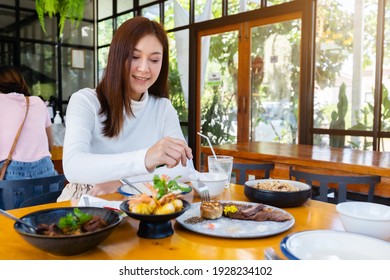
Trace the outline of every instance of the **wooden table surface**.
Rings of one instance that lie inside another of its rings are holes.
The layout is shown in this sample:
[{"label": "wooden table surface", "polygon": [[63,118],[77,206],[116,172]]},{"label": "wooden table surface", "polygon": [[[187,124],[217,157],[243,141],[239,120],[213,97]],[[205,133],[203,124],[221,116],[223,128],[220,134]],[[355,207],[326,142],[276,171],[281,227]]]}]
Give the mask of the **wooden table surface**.
[{"label": "wooden table surface", "polygon": [[[298,231],[314,229],[321,229],[344,230],[335,209],[335,205],[312,200],[300,207],[284,209],[295,217],[295,225],[289,230],[274,236],[251,239],[232,239],[212,237],[189,231],[173,221],[174,235],[161,239],[147,239],[137,237],[138,221],[128,217],[124,218],[122,222],[104,242],[94,249],[82,254],[68,257],[55,256],[35,248],[22,239],[13,229],[13,221],[0,215],[0,259],[6,259],[10,260],[25,259],[54,260],[58,259],[75,260],[112,260],[131,259],[146,260],[159,259],[170,260],[174,259],[183,260],[189,260],[193,259],[204,260],[210,259],[219,260],[228,259],[232,260],[239,259],[264,259],[263,250],[268,247],[272,247],[281,254],[280,245],[281,240],[287,235]],[[8,211],[18,217],[20,217],[34,211],[42,209],[77,205],[77,201],[67,201],[65,202],[55,203],[12,210]],[[231,189],[226,189],[219,199],[247,201],[244,195],[242,186],[231,184]],[[190,202],[200,201],[198,195],[191,192],[183,198]],[[125,198],[117,193],[103,196],[106,200],[121,200]]]},{"label": "wooden table surface", "polygon": [[[288,179],[288,170],[289,166],[312,169],[321,170],[326,174],[342,174],[349,173],[365,175],[377,175],[382,177],[381,182],[375,189],[375,194],[381,196],[390,197],[390,152],[365,151],[348,149],[321,147],[308,145],[288,144],[268,142],[242,142],[244,143],[217,145],[212,147],[216,154],[233,156],[237,161],[266,162],[275,162],[275,167],[274,178]],[[202,146],[202,153],[208,156],[213,154],[209,146]],[[205,163],[207,166],[207,159]]]}]

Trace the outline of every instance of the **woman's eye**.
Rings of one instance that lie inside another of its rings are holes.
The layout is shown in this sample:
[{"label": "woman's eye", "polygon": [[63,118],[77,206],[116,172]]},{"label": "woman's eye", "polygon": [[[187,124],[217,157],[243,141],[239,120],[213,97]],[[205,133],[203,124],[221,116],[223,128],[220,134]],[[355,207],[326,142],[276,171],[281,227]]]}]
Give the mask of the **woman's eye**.
[{"label": "woman's eye", "polygon": [[150,60],[154,63],[157,63],[161,60],[157,59],[152,59]]}]

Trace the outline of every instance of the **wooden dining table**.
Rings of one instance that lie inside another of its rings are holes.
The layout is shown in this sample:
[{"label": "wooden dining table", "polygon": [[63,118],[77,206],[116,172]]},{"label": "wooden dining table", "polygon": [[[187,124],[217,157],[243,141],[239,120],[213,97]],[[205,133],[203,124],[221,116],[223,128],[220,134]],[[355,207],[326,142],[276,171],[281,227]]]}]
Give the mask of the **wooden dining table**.
[{"label": "wooden dining table", "polygon": [[[235,162],[253,162],[251,163],[271,162],[275,164],[275,168],[272,172],[272,178],[289,179],[289,167],[291,166],[325,174],[344,175],[348,174],[361,175],[372,175],[381,176],[381,182],[375,187],[375,195],[385,198],[390,199],[390,152],[385,152],[325,147],[297,144],[290,144],[270,142],[254,141],[231,144],[214,145],[213,149],[216,154],[233,156]],[[209,146],[202,146],[201,151],[205,156],[212,156],[213,152]],[[361,186],[353,188],[356,191],[366,193],[368,190]],[[207,161],[205,158],[204,163],[207,170]]]},{"label": "wooden dining table", "polygon": [[[174,235],[159,239],[142,238],[137,235],[139,221],[126,216],[106,240],[90,251],[75,256],[57,256],[47,253],[28,244],[13,228],[14,222],[4,216],[0,216],[0,259],[7,260],[158,260],[264,260],[264,249],[271,247],[281,255],[280,243],[285,236],[299,231],[327,229],[343,231],[343,227],[336,211],[335,205],[309,199],[303,206],[283,209],[294,217],[295,221],[294,225],[286,231],[272,236],[257,238],[224,238],[206,235],[188,230],[173,220],[172,224]],[[59,207],[78,206],[78,200],[67,201],[10,210],[13,215],[20,217],[37,210]],[[248,201],[243,192],[244,186],[232,184],[218,198],[222,200],[243,201]],[[198,202],[200,197],[193,190],[182,198],[191,203]],[[123,200],[127,198],[119,193],[114,193],[99,197],[108,200]]]}]

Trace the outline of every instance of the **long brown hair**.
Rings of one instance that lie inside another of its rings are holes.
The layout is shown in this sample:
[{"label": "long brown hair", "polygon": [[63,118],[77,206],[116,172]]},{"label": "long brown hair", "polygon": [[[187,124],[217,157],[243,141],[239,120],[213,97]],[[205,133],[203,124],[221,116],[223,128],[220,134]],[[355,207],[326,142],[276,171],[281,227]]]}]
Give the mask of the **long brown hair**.
[{"label": "long brown hair", "polygon": [[148,90],[149,94],[160,97],[168,97],[168,88],[167,84],[169,64],[168,39],[165,30],[160,24],[145,17],[135,17],[124,22],[116,31],[114,35],[110,46],[107,65],[102,78],[96,89],[98,99],[101,106],[99,113],[107,118],[103,122],[103,127],[102,131],[105,136],[112,138],[117,137],[121,132],[124,120],[123,108],[128,116],[132,115],[130,92],[130,78],[129,80],[132,59],[134,50],[139,40],[145,36],[152,34],[159,40],[163,47],[162,67],[159,76],[156,81]]},{"label": "long brown hair", "polygon": [[25,94],[23,95],[28,96],[30,95],[28,87],[26,82],[20,70],[17,68],[13,66],[4,66],[0,67],[0,92],[3,93],[9,93],[13,92]]}]

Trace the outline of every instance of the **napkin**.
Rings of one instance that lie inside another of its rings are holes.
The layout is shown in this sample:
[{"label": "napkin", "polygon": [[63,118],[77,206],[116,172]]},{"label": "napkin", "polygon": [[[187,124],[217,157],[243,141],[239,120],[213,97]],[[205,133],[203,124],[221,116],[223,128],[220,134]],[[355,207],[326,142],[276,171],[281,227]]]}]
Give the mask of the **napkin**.
[{"label": "napkin", "polygon": [[82,195],[78,203],[78,206],[86,206],[84,197],[87,197],[89,201],[89,206],[95,207],[106,208],[111,208],[120,210],[120,204],[124,201],[112,201],[106,200],[99,198],[86,194],[85,194],[83,195]]}]

